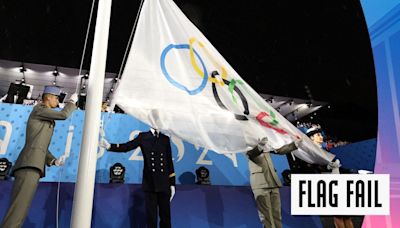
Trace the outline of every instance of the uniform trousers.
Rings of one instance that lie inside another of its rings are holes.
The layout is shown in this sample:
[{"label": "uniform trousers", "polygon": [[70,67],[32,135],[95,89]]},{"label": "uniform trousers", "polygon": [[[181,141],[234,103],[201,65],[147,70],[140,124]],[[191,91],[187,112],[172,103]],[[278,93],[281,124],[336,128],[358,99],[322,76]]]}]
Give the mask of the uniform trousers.
[{"label": "uniform trousers", "polygon": [[20,228],[23,224],[27,215],[33,198],[36,192],[40,177],[40,173],[39,170],[30,168],[25,168],[17,170],[14,174],[15,180],[13,186],[11,198],[11,202],[7,212],[0,227],[3,228]]},{"label": "uniform trousers", "polygon": [[159,227],[162,228],[170,228],[171,226],[170,202],[170,191],[158,192],[150,191],[146,191],[144,192],[147,221],[147,227],[150,228],[157,228],[157,218],[158,220],[157,211],[158,213],[160,218]]},{"label": "uniform trousers", "polygon": [[281,204],[280,197],[279,188],[263,188],[259,189],[253,189],[253,193],[255,198],[259,216],[264,228],[282,228]]}]

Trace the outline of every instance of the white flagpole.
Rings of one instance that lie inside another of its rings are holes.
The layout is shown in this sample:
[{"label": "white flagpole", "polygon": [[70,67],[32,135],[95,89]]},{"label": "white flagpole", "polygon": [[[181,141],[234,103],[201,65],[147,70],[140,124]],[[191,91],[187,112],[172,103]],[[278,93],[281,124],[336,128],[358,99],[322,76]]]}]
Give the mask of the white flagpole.
[{"label": "white flagpole", "polygon": [[90,228],[91,224],[93,201],[97,154],[98,141],[100,125],[101,107],[103,92],[106,60],[108,40],[109,26],[111,11],[111,6],[112,0],[99,0],[96,23],[94,40],[86,101],[86,109],[83,135],[79,163],[78,173],[74,196],[71,223],[71,228]]}]

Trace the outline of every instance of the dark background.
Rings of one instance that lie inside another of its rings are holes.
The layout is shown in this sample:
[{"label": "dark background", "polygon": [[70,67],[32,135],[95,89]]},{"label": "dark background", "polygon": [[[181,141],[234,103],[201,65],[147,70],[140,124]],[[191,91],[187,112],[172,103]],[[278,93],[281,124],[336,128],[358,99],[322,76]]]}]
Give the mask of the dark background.
[{"label": "dark background", "polygon": [[[356,141],[377,137],[377,99],[375,74],[369,37],[360,2],[356,0],[319,1],[315,0],[305,1],[274,0],[238,1],[218,0],[214,1],[186,0],[175,0],[177,4],[241,76],[247,82],[259,93],[329,102],[330,108],[326,107],[318,111],[311,121],[322,125],[326,133],[343,140]],[[0,59],[59,66],[79,68],[92,2],[79,0],[62,1],[50,0],[25,1],[17,0],[0,0]],[[113,0],[107,63],[107,72],[118,73],[140,3],[140,0]],[[85,58],[84,69],[89,69],[96,8]],[[300,121],[310,121],[310,116]]]}]

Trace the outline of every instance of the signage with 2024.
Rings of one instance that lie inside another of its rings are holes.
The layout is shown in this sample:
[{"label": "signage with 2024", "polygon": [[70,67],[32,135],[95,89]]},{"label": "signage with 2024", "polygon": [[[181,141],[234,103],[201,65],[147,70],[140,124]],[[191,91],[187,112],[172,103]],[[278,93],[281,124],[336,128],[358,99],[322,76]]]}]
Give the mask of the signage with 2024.
[{"label": "signage with 2024", "polygon": [[[212,184],[225,185],[248,185],[248,171],[247,160],[243,154],[218,154],[205,148],[202,148],[183,141],[177,137],[171,136],[171,144],[178,183],[191,184],[195,182],[195,171],[198,167],[203,166],[210,170],[211,180]],[[80,145],[82,137],[84,115],[84,111],[75,111],[71,117],[64,121],[57,121],[56,126],[49,149],[56,157],[66,154],[69,156],[63,169],[55,167],[47,168],[46,177],[41,181],[56,181],[75,182],[78,164]],[[32,106],[27,106],[11,104],[0,104],[0,157],[4,157],[15,163],[19,153],[24,145],[26,125]],[[139,148],[127,153],[118,153],[106,152],[104,149],[100,148],[97,156],[98,160],[97,165],[96,182],[108,183],[109,179],[109,168],[118,161],[126,167],[125,183],[141,183],[141,176],[143,165],[143,158]],[[112,143],[123,143],[133,139],[140,131],[148,131],[149,127],[145,124],[130,116],[121,114],[117,114],[103,113],[101,135]]]}]

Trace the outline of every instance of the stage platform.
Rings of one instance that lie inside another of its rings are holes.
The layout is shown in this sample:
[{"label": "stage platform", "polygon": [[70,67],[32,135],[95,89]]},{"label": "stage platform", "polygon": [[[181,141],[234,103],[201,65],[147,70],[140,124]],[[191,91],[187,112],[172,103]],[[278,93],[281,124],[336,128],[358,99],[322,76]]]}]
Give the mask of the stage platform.
[{"label": "stage platform", "polygon": [[[173,227],[178,228],[255,228],[262,227],[259,221],[255,204],[250,187],[242,186],[238,187],[232,186],[210,186],[188,185],[178,185],[176,194],[171,206]],[[134,228],[145,227],[145,217],[143,193],[139,184],[96,184],[92,222],[92,227],[101,228]],[[42,182],[39,186],[27,219],[23,228],[51,228],[56,227],[56,210],[57,182]],[[322,227],[318,216],[290,216],[290,187],[281,187],[282,212],[284,227]],[[61,183],[59,213],[59,228],[70,227],[70,222],[74,187],[74,183]],[[0,181],[0,218],[3,218],[8,204],[12,186],[12,181]]]}]

